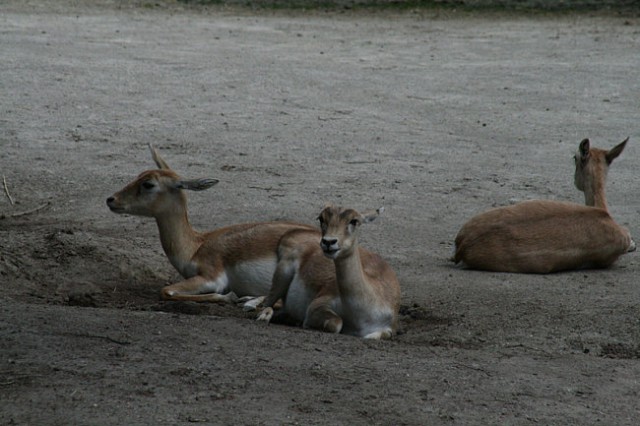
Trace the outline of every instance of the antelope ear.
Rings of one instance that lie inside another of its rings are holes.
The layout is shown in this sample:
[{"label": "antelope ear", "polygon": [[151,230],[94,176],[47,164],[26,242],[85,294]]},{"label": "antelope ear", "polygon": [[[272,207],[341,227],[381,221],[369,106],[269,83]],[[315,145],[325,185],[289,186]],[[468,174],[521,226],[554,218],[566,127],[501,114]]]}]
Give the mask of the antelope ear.
[{"label": "antelope ear", "polygon": [[202,179],[184,180],[180,180],[176,182],[174,187],[177,189],[182,189],[196,191],[200,191],[205,190],[213,186],[219,182],[219,180],[210,178],[200,178]]},{"label": "antelope ear", "polygon": [[362,223],[368,223],[374,221],[376,218],[380,216],[384,210],[384,207],[381,207],[375,210],[366,212],[362,214]]},{"label": "antelope ear", "polygon": [[606,153],[605,156],[606,160],[608,164],[611,164],[615,158],[616,158],[621,154],[625,147],[629,139],[629,137],[627,137],[624,141],[617,145]]},{"label": "antelope ear", "polygon": [[328,209],[335,208],[334,204],[330,202],[325,202],[322,208],[316,218],[316,220],[320,220],[324,212]]},{"label": "antelope ear", "polygon": [[581,159],[584,163],[589,157],[590,153],[590,141],[587,137],[580,142],[579,147],[579,151]]},{"label": "antelope ear", "polygon": [[336,205],[334,203],[330,202],[325,202],[321,210],[322,211],[333,208],[336,208]]},{"label": "antelope ear", "polygon": [[154,147],[149,143],[148,145],[152,155],[152,157],[159,169],[167,170],[171,170],[170,166],[165,162]]}]

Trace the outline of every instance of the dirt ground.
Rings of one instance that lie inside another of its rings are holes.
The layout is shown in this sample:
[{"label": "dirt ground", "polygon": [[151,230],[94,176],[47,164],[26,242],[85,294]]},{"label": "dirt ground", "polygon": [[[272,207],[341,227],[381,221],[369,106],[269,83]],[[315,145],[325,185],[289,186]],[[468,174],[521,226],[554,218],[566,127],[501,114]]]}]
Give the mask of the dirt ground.
[{"label": "dirt ground", "polygon": [[[584,136],[597,146],[610,147],[630,135],[630,145],[609,171],[608,196],[614,218],[639,235],[640,185],[635,177],[640,156],[640,17],[630,14],[481,14],[443,10],[353,13],[255,11],[224,7],[204,9],[171,3],[130,4],[122,1],[7,1],[0,3],[0,172],[7,182],[0,195],[0,424],[101,424],[385,425],[494,424],[632,425],[640,416],[640,302],[638,253],[626,255],[610,270],[572,272],[543,276],[478,272],[459,269],[448,262],[457,230],[469,217],[490,207],[536,198],[584,201],[572,186],[573,153]],[[162,252],[154,220],[111,214],[104,200],[143,170],[154,168],[146,144],[153,143],[173,168],[186,177],[216,177],[222,182],[209,191],[189,194],[191,222],[200,231],[243,221],[288,219],[311,223],[326,200],[361,209],[385,206],[384,217],[362,230],[361,244],[385,257],[397,271],[402,287],[401,333],[391,341],[376,342],[284,326],[259,324],[236,306],[161,302],[158,290],[179,278]]]}]

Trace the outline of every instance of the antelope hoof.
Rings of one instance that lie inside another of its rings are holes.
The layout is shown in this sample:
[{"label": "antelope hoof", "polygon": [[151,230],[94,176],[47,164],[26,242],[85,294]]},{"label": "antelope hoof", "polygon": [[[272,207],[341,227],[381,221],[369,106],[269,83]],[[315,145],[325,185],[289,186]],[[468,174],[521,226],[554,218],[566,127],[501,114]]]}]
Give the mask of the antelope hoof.
[{"label": "antelope hoof", "polygon": [[627,252],[632,252],[636,251],[636,244],[632,239],[629,246]]},{"label": "antelope hoof", "polygon": [[234,292],[230,292],[225,295],[226,299],[229,303],[237,303],[238,299],[238,297]]},{"label": "antelope hoof", "polygon": [[269,307],[263,309],[259,316],[257,317],[257,321],[263,321],[269,323],[272,318],[274,313],[273,308]]},{"label": "antelope hoof", "polygon": [[364,336],[365,339],[374,339],[378,340],[387,339],[391,339],[392,337],[392,331],[389,329],[383,329],[385,330],[380,330],[369,334]]},{"label": "antelope hoof", "polygon": [[261,297],[244,297],[240,299],[239,300],[240,303],[245,302],[243,305],[243,311],[247,312],[251,312],[256,311],[258,306],[263,302],[265,298],[264,296],[259,296]]}]

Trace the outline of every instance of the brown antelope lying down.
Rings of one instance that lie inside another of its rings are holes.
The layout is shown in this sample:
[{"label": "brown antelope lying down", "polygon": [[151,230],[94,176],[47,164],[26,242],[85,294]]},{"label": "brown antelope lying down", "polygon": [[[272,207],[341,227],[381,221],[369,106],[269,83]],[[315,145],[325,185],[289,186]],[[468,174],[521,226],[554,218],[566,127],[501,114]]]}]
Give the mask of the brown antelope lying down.
[{"label": "brown antelope lying down", "polygon": [[319,215],[321,232],[301,229],[289,231],[282,239],[278,251],[278,262],[271,290],[264,302],[265,308],[257,319],[269,322],[274,314],[272,307],[277,300],[284,299],[284,305],[280,313],[292,320],[303,323],[304,328],[313,328],[335,333],[343,333],[373,339],[390,338],[396,329],[400,298],[400,288],[395,273],[387,263],[376,254],[358,246],[357,231],[360,225],[374,220],[381,210],[362,215],[355,210],[326,206]]},{"label": "brown antelope lying down", "polygon": [[608,169],[613,160],[619,156],[629,138],[608,151],[591,147],[588,138],[582,141],[575,156],[575,186],[585,194],[586,206],[574,203],[538,200],[523,202],[515,205],[493,209],[474,217],[463,226],[455,240],[456,249],[453,260],[473,269],[525,273],[546,273],[585,268],[607,268],[624,253],[635,250],[635,245],[626,229],[618,225],[609,214],[604,188]]},{"label": "brown antelope lying down", "polygon": [[107,206],[114,212],[155,218],[159,229],[162,246],[171,263],[186,280],[164,287],[161,294],[164,299],[173,300],[208,301],[236,301],[237,297],[256,296],[265,296],[268,292],[277,261],[276,251],[280,238],[286,233],[293,230],[315,230],[313,226],[283,222],[250,223],[229,226],[206,233],[200,233],[193,230],[187,217],[187,201],[183,190],[199,191],[207,189],[219,182],[214,179],[185,180],[180,178],[159,155],[150,145],[152,156],[159,169],[146,171],[139,175],[135,180],[107,199]]}]

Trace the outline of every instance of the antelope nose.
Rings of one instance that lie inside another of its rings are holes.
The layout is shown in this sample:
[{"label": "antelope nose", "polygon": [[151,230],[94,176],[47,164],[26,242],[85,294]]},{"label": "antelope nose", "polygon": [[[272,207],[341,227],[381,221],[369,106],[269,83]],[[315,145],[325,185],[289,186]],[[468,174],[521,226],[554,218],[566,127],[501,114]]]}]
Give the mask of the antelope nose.
[{"label": "antelope nose", "polygon": [[325,246],[329,246],[329,247],[334,245],[337,244],[337,239],[335,238],[322,238],[322,242]]},{"label": "antelope nose", "polygon": [[110,197],[108,197],[106,201],[108,205],[112,204],[115,200],[116,199],[112,196]]}]

